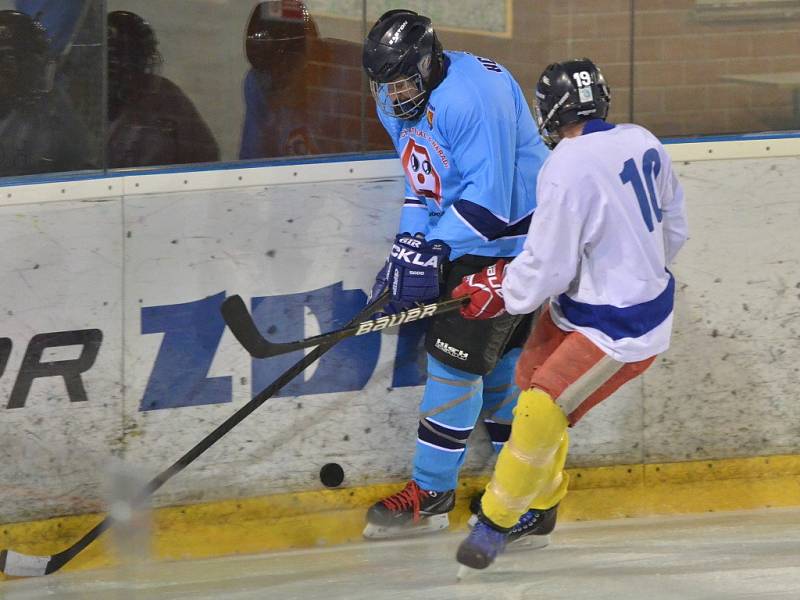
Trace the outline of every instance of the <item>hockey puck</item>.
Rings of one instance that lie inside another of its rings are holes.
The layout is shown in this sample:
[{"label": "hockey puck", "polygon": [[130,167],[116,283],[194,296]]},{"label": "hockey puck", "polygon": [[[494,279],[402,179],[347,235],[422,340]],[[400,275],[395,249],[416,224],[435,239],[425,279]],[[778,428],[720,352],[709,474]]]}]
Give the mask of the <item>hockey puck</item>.
[{"label": "hockey puck", "polygon": [[338,463],[326,463],[320,470],[320,479],[323,485],[330,488],[338,487],[343,482],[344,476],[343,468]]}]

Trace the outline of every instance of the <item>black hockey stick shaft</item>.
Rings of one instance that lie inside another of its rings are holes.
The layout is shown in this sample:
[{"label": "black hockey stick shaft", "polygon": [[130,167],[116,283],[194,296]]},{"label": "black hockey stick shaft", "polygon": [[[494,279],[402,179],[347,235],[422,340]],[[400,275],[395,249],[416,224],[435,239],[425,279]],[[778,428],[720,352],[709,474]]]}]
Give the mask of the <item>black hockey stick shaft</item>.
[{"label": "black hockey stick shaft", "polygon": [[[317,347],[284,372],[271,384],[255,396],[246,404],[227,419],[175,462],[151,480],[133,501],[134,505],[140,503],[151,495],[172,477],[184,469],[226,434],[335,345],[338,340]],[[10,575],[45,575],[57,571],[89,545],[114,523],[113,517],[107,514],[101,521],[68,548],[49,557],[36,557],[23,555],[9,550],[0,550],[0,571]],[[388,299],[388,295],[384,295],[362,309],[349,323],[358,323],[383,306]],[[7,572],[10,552],[20,562],[33,563],[30,572]],[[40,562],[42,566],[41,572],[35,572],[38,568]]]},{"label": "black hockey stick shaft", "polygon": [[[331,343],[347,338],[384,330],[397,326],[459,309],[470,300],[467,296],[419,306],[391,315],[350,324],[341,329],[291,342],[273,342],[265,338],[259,331],[242,298],[235,295],[227,298],[223,303],[221,310],[226,323],[242,346],[255,358],[265,358],[323,344]],[[380,298],[388,298],[388,290]]]}]

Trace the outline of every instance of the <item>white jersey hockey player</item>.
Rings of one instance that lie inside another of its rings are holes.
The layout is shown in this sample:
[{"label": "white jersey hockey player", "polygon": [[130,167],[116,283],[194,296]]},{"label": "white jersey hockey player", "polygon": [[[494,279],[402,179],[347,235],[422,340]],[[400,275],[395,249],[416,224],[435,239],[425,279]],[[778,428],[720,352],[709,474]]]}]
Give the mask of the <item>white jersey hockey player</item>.
[{"label": "white jersey hockey player", "polygon": [[602,74],[588,58],[551,64],[541,76],[536,89],[536,118],[544,141],[554,150],[538,175],[536,208],[522,253],[507,264],[502,261],[464,279],[453,296],[470,295],[470,304],[461,310],[465,318],[492,318],[504,312],[521,315],[546,306],[516,365],[516,383],[521,389],[509,441],[499,456],[495,471],[482,499],[478,523],[459,548],[457,561],[471,568],[486,568],[505,547],[510,529],[529,507],[542,510],[546,517],[567,494],[568,475],[563,471],[568,449],[568,430],[590,409],[650,366],[657,355],[670,347],[675,281],[667,267],[688,237],[683,193],[664,147],[648,130],[633,124],[617,125],[606,122],[610,93]]}]

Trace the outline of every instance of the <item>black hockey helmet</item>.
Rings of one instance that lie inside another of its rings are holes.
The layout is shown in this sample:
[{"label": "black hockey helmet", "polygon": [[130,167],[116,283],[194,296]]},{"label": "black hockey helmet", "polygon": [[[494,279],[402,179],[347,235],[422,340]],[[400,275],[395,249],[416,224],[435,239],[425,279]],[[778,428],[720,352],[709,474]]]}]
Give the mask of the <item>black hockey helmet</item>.
[{"label": "black hockey helmet", "polygon": [[24,103],[45,94],[49,89],[49,47],[45,30],[38,21],[21,12],[10,10],[0,11],[0,100],[4,111],[20,103]]},{"label": "black hockey helmet", "polygon": [[267,72],[284,71],[300,67],[305,60],[310,40],[318,38],[318,30],[304,3],[299,0],[268,0],[259,3],[253,10],[248,21],[245,42],[246,56],[252,67],[258,71]]},{"label": "black hockey helmet", "polygon": [[601,72],[591,60],[583,58],[551,64],[545,69],[540,77],[535,90],[534,112],[540,134],[548,147],[554,148],[560,140],[559,129],[566,125],[590,119],[606,119],[610,102],[610,90]]},{"label": "black hockey helmet", "polygon": [[370,31],[363,46],[362,63],[370,82],[370,87],[377,106],[387,115],[403,119],[414,119],[421,115],[431,93],[443,78],[444,51],[433,28],[430,19],[410,10],[398,9],[388,11],[379,18]]}]

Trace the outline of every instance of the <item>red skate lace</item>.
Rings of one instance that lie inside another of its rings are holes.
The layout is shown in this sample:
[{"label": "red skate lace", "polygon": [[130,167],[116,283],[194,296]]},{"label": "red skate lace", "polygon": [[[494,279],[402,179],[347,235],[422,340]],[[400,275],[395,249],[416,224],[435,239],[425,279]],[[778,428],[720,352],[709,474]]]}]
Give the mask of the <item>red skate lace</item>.
[{"label": "red skate lace", "polygon": [[430,494],[423,490],[412,479],[402,491],[383,500],[382,503],[389,509],[394,512],[398,512],[409,506],[413,508],[413,522],[416,523],[420,520],[420,497],[426,497]]}]

